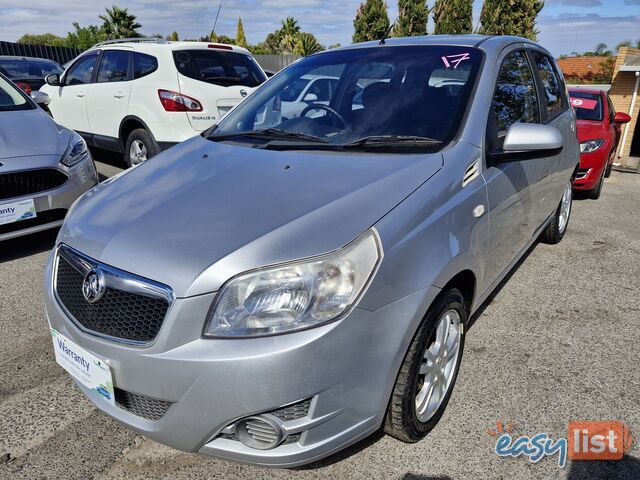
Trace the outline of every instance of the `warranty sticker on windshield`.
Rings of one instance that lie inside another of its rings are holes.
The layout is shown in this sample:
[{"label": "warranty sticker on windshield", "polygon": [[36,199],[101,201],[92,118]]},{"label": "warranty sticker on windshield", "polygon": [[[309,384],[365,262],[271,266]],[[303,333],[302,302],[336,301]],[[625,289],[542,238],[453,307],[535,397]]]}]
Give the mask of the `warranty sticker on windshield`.
[{"label": "warranty sticker on windshield", "polygon": [[56,362],[61,366],[75,379],[112,405],[115,405],[113,384],[111,372],[109,366],[92,354],[88,352],[52,328],[51,331],[54,347]]}]

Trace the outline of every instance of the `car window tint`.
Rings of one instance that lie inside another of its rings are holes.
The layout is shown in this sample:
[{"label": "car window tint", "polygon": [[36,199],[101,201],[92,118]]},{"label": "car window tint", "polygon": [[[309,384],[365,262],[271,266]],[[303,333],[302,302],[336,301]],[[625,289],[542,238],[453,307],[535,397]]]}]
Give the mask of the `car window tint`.
[{"label": "car window tint", "polygon": [[538,52],[533,52],[533,57],[538,69],[539,78],[544,89],[543,93],[546,100],[546,108],[549,118],[553,118],[563,111],[560,82],[559,78],[551,61],[546,55]]},{"label": "car window tint", "polygon": [[575,111],[577,120],[601,121],[603,117],[603,110],[602,99],[600,95],[585,92],[574,91],[570,92],[571,104]]},{"label": "car window tint", "polygon": [[331,95],[331,83],[330,79],[318,79],[312,83],[307,92],[304,98],[305,102],[309,95],[315,95],[316,97],[315,101],[329,102]]},{"label": "car window tint", "polygon": [[48,75],[54,73],[61,74],[63,70],[58,64],[52,61],[44,60],[20,59],[4,59],[0,58],[0,71],[11,78],[24,77],[36,77],[43,78]]},{"label": "car window tint", "polygon": [[158,66],[158,63],[156,58],[150,55],[134,52],[133,71],[133,75],[134,79],[140,78],[150,74],[157,70]]},{"label": "car window tint", "polygon": [[65,78],[65,85],[76,85],[85,84],[90,82],[97,58],[97,53],[93,53],[78,60],[70,69]]},{"label": "car window tint", "polygon": [[508,55],[503,61],[500,68],[492,104],[493,119],[494,123],[493,128],[499,139],[503,136],[511,125],[518,122],[525,123],[539,123],[539,117],[538,104],[535,87],[535,83],[530,65],[524,52],[516,51]]},{"label": "car window tint", "polygon": [[103,52],[97,77],[97,82],[118,82],[128,80],[129,60],[130,52],[117,50],[108,50]]},{"label": "car window tint", "polygon": [[222,86],[230,86],[237,85],[249,87],[256,87],[265,81],[266,77],[253,58],[245,54],[229,51],[195,49],[197,50],[179,50],[173,52],[174,61],[179,73],[193,79]]}]

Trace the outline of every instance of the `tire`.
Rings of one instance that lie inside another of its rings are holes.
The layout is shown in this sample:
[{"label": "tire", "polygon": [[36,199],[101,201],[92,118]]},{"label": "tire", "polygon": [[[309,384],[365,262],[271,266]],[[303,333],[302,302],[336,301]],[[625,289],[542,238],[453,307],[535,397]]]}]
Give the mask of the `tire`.
[{"label": "tire", "polygon": [[604,180],[606,176],[606,168],[605,168],[602,173],[599,181],[596,187],[588,192],[587,194],[588,198],[595,200],[599,199],[600,198],[604,182]]},{"label": "tire", "polygon": [[[145,128],[140,128],[132,131],[129,135],[126,142],[124,157],[125,164],[129,167],[139,164],[158,154],[160,150],[152,135]],[[134,151],[140,152],[140,155],[135,155]]]},{"label": "tire", "polygon": [[[457,288],[441,293],[427,313],[416,333],[402,363],[387,410],[384,423],[385,433],[407,443],[417,442],[429,433],[437,424],[445,410],[453,390],[460,366],[464,347],[465,331],[467,320],[467,310],[462,293]],[[417,405],[418,395],[428,391],[430,383],[426,380],[428,375],[438,371],[429,367],[425,356],[427,349],[438,352],[445,357],[454,358],[446,348],[453,348],[453,344],[444,341],[447,346],[444,350],[438,349],[436,341],[439,333],[438,327],[441,321],[449,324],[451,338],[455,335],[458,340],[454,364],[430,362],[434,365],[446,365],[450,373],[441,376],[445,381],[434,384],[443,386],[437,401],[427,393],[427,410],[421,414]],[[447,319],[446,314],[451,315],[451,322]],[[428,374],[421,373],[421,367]],[[429,407],[433,399],[430,413]],[[454,324],[458,330],[454,331]]]},{"label": "tire", "polygon": [[[540,241],[549,244],[556,244],[560,242],[566,233],[570,217],[573,197],[573,191],[572,182],[568,182],[566,186],[561,200],[549,223],[540,236]],[[566,219],[563,220],[563,212],[566,213]]]},{"label": "tire", "polygon": [[605,178],[609,178],[611,176],[612,170],[612,164],[608,164],[605,170],[605,174],[604,176]]}]

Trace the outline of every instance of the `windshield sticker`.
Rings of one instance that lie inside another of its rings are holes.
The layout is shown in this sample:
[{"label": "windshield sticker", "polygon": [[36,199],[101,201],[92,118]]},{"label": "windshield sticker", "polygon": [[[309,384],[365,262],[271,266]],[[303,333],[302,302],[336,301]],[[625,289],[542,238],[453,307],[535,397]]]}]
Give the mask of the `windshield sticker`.
[{"label": "windshield sticker", "polygon": [[581,108],[590,110],[594,110],[598,104],[597,100],[578,98],[574,98],[570,98],[571,104],[574,108]]},{"label": "windshield sticker", "polygon": [[452,67],[452,65],[455,70],[459,65],[462,62],[470,59],[470,53],[461,53],[463,54],[450,55],[441,57],[445,66],[448,68]]}]

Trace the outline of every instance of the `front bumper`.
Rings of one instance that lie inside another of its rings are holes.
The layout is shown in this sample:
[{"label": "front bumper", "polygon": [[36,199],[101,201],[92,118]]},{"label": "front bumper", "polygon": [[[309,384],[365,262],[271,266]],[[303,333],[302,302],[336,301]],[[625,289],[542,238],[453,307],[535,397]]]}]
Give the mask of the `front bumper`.
[{"label": "front bumper", "polygon": [[[0,241],[6,240],[61,226],[64,220],[64,216],[74,202],[82,195],[98,183],[98,175],[93,160],[90,159],[70,168],[58,166],[69,177],[67,181],[58,188],[24,196],[1,200],[0,203],[5,203],[29,199],[33,199],[37,216],[33,221],[29,220],[0,226]],[[31,169],[46,168],[52,168],[50,162],[43,162],[42,165],[31,165]]]},{"label": "front bumper", "polygon": [[[428,305],[440,290],[430,287],[396,301],[374,312],[357,308],[347,317],[337,322],[304,331],[269,337],[245,339],[202,339],[201,335],[206,314],[216,294],[176,299],[170,308],[158,335],[152,344],[146,347],[135,347],[109,341],[81,331],[63,312],[54,297],[52,277],[52,258],[50,258],[45,273],[47,315],[50,326],[108,363],[112,370],[114,385],[119,389],[172,403],[160,420],[148,420],[117,406],[113,406],[81,387],[97,407],[122,423],[155,440],[184,451],[197,452],[246,463],[286,467],[308,463],[326,456],[365,437],[380,427],[398,370],[412,336]],[[294,442],[286,443],[270,450],[253,449],[236,440],[220,435],[223,429],[241,418],[270,411],[306,399],[312,399],[308,416],[295,422],[302,435]]]},{"label": "front bumper", "polygon": [[574,188],[578,190],[591,190],[597,187],[605,168],[607,167],[608,157],[605,149],[606,145],[604,145],[594,152],[590,153],[581,153],[580,156],[579,170],[574,183]]}]

